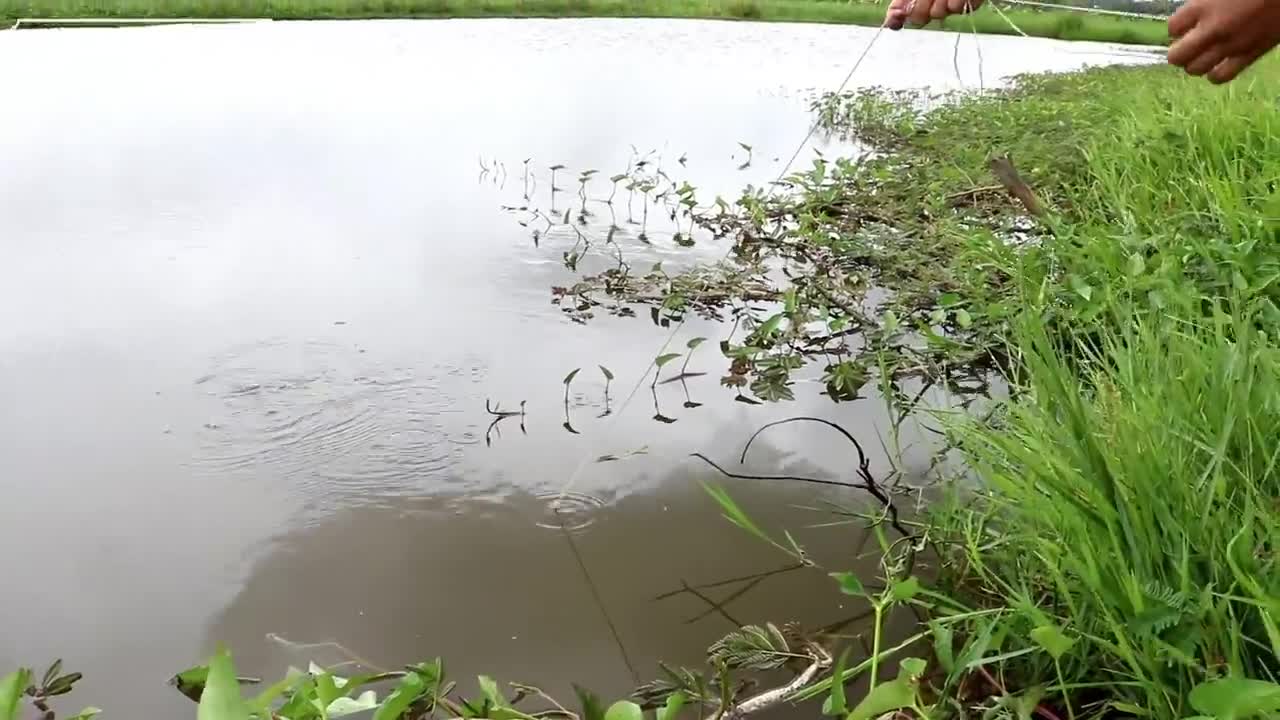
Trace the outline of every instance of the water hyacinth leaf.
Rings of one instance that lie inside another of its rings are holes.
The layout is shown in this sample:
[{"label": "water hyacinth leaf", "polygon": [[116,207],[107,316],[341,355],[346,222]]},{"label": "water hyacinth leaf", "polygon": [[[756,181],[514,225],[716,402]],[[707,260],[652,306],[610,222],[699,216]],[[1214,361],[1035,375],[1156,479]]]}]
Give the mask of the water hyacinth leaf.
[{"label": "water hyacinth leaf", "polygon": [[633,702],[624,700],[615,702],[606,711],[604,720],[644,720],[643,712],[639,705]]},{"label": "water hyacinth leaf", "polygon": [[574,683],[573,688],[578,698],[582,708],[581,720],[605,720],[605,709],[598,696],[589,690]]},{"label": "water hyacinth leaf", "polygon": [[839,572],[829,574],[838,582],[841,592],[847,595],[862,597],[866,596],[865,588],[855,573],[849,572]]},{"label": "water hyacinth leaf", "polygon": [[92,706],[87,706],[74,716],[70,716],[67,720],[89,720],[102,712],[102,709]]},{"label": "water hyacinth leaf", "polygon": [[1201,683],[1192,689],[1188,698],[1193,707],[1201,713],[1223,720],[1233,720],[1280,712],[1280,685],[1263,680],[1235,677],[1228,677]]},{"label": "water hyacinth leaf", "polygon": [[668,696],[665,705],[657,710],[656,715],[656,720],[675,720],[686,701],[685,693],[677,691]]},{"label": "water hyacinth leaf", "polygon": [[563,380],[563,384],[567,386],[571,383],[579,372],[581,368],[576,368],[568,373]]},{"label": "water hyacinth leaf", "polygon": [[31,671],[26,669],[21,669],[11,673],[0,679],[0,720],[17,720],[20,700],[31,679]]},{"label": "water hyacinth leaf", "polygon": [[238,683],[230,653],[224,648],[214,655],[208,666],[208,674],[197,710],[197,720],[248,720],[249,716],[247,708],[241,697]]},{"label": "water hyacinth leaf", "polygon": [[1034,629],[1030,633],[1031,638],[1052,657],[1056,660],[1060,659],[1071,648],[1075,641],[1067,637],[1057,625],[1043,625]]},{"label": "water hyacinth leaf", "polygon": [[655,358],[654,363],[659,369],[673,360],[681,357],[681,353],[666,353]]},{"label": "water hyacinth leaf", "polygon": [[627,178],[628,176],[624,174],[618,174],[610,177],[611,183],[617,183]]},{"label": "water hyacinth leaf", "polygon": [[551,165],[549,169],[553,171],[557,171],[565,168],[566,166],[562,164],[555,164]]},{"label": "water hyacinth leaf", "polygon": [[606,380],[611,382],[614,378],[614,374],[606,367],[602,365],[598,365],[599,368]]},{"label": "water hyacinth leaf", "polygon": [[696,337],[689,340],[686,344],[687,348],[691,350],[695,349],[705,342],[708,339],[704,337]]},{"label": "water hyacinth leaf", "polygon": [[377,700],[375,691],[367,690],[355,698],[345,697],[339,697],[333,700],[327,707],[327,717],[332,719],[367,711],[377,707]]}]

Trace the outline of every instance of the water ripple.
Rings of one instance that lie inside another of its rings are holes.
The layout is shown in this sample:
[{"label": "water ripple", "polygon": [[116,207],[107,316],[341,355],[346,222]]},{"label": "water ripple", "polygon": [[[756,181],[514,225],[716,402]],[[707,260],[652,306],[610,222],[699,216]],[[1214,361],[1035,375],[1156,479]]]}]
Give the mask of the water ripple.
[{"label": "water ripple", "polygon": [[421,489],[427,480],[445,471],[455,460],[460,447],[448,441],[440,420],[455,402],[434,380],[450,370],[421,372],[381,368],[349,347],[312,341],[303,343],[271,342],[237,348],[216,361],[211,371],[195,382],[213,402],[212,418],[204,426],[194,467],[207,474],[247,473],[264,474],[307,483],[321,482],[347,489],[375,488],[381,491]]}]

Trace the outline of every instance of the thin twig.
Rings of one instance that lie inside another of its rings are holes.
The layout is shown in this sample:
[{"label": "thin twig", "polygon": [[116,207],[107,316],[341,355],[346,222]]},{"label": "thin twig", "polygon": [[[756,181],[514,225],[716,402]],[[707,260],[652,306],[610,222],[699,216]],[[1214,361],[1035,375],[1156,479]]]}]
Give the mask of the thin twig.
[{"label": "thin twig", "polygon": [[723,607],[684,581],[682,581],[683,589],[701,600],[708,605],[714,611],[718,613],[736,628],[741,628],[743,624],[731,616]]}]

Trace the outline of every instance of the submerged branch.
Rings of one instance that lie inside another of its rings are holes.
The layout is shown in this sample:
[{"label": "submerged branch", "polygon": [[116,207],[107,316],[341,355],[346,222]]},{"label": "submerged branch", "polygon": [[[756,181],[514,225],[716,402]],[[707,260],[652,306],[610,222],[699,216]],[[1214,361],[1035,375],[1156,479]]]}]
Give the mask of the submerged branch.
[{"label": "submerged branch", "polygon": [[721,708],[708,717],[723,720],[736,720],[766,710],[787,700],[791,695],[807,686],[821,670],[829,666],[832,661],[831,655],[822,647],[815,643],[808,643],[807,649],[812,662],[789,683],[757,694],[727,709]]}]

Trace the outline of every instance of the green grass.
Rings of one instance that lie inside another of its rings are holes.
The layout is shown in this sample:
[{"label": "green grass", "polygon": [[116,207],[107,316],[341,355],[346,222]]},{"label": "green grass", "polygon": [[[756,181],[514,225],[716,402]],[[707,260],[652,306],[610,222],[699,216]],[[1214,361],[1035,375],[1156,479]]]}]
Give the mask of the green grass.
[{"label": "green grass", "polygon": [[[1007,322],[1016,396],[993,425],[959,421],[953,427],[981,486],[939,512],[938,534],[955,542],[942,588],[967,606],[1000,610],[998,661],[990,666],[1013,689],[1046,688],[1042,701],[1063,717],[1107,710],[1166,720],[1193,716],[1250,717],[1280,710],[1279,689],[1266,684],[1280,676],[1280,445],[1280,345],[1277,341],[1280,207],[1280,126],[1272,109],[1279,86],[1273,60],[1234,86],[1220,88],[1161,69],[1113,70],[1028,81],[1018,96],[1024,106],[1000,112],[981,102],[951,110],[947,124],[979,113],[1007,147],[1015,146],[1061,211],[1042,249],[1018,257],[988,256],[1015,279],[1021,310]],[[1053,628],[1072,643],[1057,663],[1037,628]],[[1266,682],[1233,687],[1223,677]],[[988,629],[972,622],[970,636]]]},{"label": "green grass", "polygon": [[[664,17],[836,23],[875,26],[881,23],[884,13],[883,4],[826,0],[122,0],[107,2],[88,0],[0,0],[0,22],[10,23],[17,18],[178,18],[265,17],[277,19],[343,19],[405,17]],[[1159,21],[1082,15],[1074,13],[1009,10],[1005,13],[1026,33],[1033,36],[1156,45],[1168,42],[1164,24]],[[969,30],[975,26],[980,33],[1016,34],[1016,30],[991,9],[976,12],[972,26],[967,18],[932,24],[933,29]]]}]

